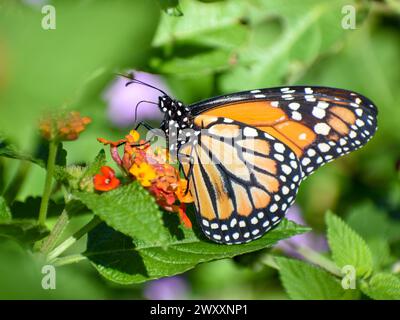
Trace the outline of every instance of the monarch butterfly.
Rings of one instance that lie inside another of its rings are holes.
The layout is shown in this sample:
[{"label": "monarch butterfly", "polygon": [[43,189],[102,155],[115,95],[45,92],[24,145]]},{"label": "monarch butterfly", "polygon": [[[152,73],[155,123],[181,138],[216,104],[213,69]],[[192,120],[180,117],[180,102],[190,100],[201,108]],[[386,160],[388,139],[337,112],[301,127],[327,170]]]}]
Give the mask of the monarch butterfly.
[{"label": "monarch butterfly", "polygon": [[[361,147],[371,139],[377,128],[377,108],[369,99],[357,93],[341,89],[325,87],[293,86],[251,90],[216,97],[188,105],[172,98],[164,92],[159,98],[158,106],[165,116],[160,128],[166,133],[170,152],[176,152],[180,166],[189,183],[189,190],[194,198],[197,221],[206,237],[215,242],[226,244],[242,244],[259,238],[278,224],[294,201],[301,181],[307,177],[324,164]],[[128,82],[142,83],[138,80]]]}]

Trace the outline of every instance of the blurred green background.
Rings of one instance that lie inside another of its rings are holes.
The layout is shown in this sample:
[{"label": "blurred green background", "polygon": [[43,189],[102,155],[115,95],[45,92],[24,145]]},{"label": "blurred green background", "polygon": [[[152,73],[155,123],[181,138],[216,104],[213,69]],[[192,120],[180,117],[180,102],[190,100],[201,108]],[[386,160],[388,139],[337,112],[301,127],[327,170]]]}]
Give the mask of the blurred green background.
[{"label": "blurred green background", "polygon": [[[92,160],[101,147],[96,141],[96,137],[119,138],[128,130],[114,125],[110,120],[104,93],[116,77],[116,73],[134,69],[161,75],[174,96],[187,104],[215,95],[248,89],[299,84],[332,86],[352,90],[366,95],[379,107],[378,132],[367,146],[322,168],[301,185],[297,202],[299,210],[309,225],[317,232],[324,233],[323,213],[330,209],[345,218],[353,227],[370,231],[371,226],[366,219],[377,214],[390,224],[400,223],[400,8],[399,1],[286,0],[166,1],[97,0],[43,1],[1,0],[0,6],[0,133],[24,150],[34,152],[38,144],[37,120],[45,110],[60,108],[74,109],[92,118],[93,122],[79,140],[63,145],[68,152],[68,165]],[[181,277],[142,285],[120,286],[106,281],[86,262],[57,269],[57,290],[43,291],[39,285],[41,275],[31,257],[11,240],[0,238],[0,298],[154,298],[154,292],[166,292],[163,297],[204,298],[283,299],[287,297],[274,270],[254,261],[255,257],[226,260],[201,265]],[[44,181],[44,169],[31,165],[18,193],[18,200],[40,195]],[[0,158],[0,191],[4,192],[20,167],[18,161]],[[41,25],[44,15],[41,10],[45,4],[52,4],[56,11],[56,30],[44,30]],[[400,257],[400,236],[395,234],[390,240],[377,240],[377,246],[390,247],[391,262],[395,263]],[[345,29],[342,23],[348,13],[343,7],[348,5],[355,9],[355,29]],[[82,216],[69,226],[70,234],[86,221],[88,217]],[[74,250],[85,249],[84,238]]]}]

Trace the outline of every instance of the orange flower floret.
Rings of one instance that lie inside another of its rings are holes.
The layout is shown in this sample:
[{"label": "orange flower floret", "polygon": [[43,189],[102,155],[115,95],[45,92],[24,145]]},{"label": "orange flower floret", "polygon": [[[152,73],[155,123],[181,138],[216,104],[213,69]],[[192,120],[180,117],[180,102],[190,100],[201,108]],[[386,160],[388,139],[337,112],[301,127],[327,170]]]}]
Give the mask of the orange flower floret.
[{"label": "orange flower floret", "polygon": [[95,190],[102,191],[108,191],[112,190],[116,188],[120,185],[120,181],[119,179],[115,177],[115,173],[113,169],[111,167],[107,166],[102,166],[100,170],[101,173],[94,176],[93,181]]},{"label": "orange flower floret", "polygon": [[182,205],[178,208],[178,213],[181,221],[184,225],[184,226],[188,228],[192,228],[192,224],[190,220],[186,214],[185,212],[186,206],[184,204],[180,204]]},{"label": "orange flower floret", "polygon": [[179,201],[182,203],[189,203],[193,202],[193,199],[190,193],[189,191],[188,193],[188,181],[185,179],[180,179],[180,182],[175,192]]}]

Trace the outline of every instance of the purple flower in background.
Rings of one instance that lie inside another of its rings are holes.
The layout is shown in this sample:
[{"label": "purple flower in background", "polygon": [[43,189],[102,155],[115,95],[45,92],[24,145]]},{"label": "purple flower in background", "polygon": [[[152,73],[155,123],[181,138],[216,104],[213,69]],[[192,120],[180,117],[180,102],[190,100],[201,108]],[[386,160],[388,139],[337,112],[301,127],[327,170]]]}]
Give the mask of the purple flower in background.
[{"label": "purple flower in background", "polygon": [[147,299],[152,300],[168,300],[183,299],[187,298],[189,292],[189,288],[187,282],[183,277],[179,276],[174,276],[172,277],[164,278],[152,281],[146,285],[144,291],[144,295]]},{"label": "purple flower in background", "polygon": [[22,1],[28,5],[39,6],[40,6],[44,5],[50,2],[47,0],[24,0]]},{"label": "purple flower in background", "polygon": [[[160,92],[152,88],[138,84],[124,85],[130,80],[121,76],[120,75],[106,91],[103,97],[108,105],[108,114],[111,121],[115,126],[124,127],[132,126],[135,122],[135,106],[141,101],[145,100],[157,103]],[[137,117],[136,121],[139,121],[152,119],[157,120],[162,119],[162,114],[157,105],[143,102],[138,107]],[[141,72],[134,72],[135,78],[167,92],[169,91],[166,85],[161,78],[157,75]]]},{"label": "purple flower in background", "polygon": [[[307,247],[312,249],[318,252],[324,252],[328,251],[328,246],[326,238],[312,231],[307,233],[295,236],[285,240],[281,240],[276,247],[284,251],[287,255],[301,259],[302,257],[295,249],[295,247]],[[301,213],[299,206],[294,205],[287,211],[286,218],[295,222],[301,225],[306,225]]]}]

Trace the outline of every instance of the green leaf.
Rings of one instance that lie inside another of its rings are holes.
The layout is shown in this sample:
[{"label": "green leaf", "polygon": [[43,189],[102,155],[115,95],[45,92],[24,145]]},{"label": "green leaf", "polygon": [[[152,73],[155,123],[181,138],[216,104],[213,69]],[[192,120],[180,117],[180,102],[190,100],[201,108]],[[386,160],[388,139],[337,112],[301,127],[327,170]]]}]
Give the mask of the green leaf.
[{"label": "green leaf", "polygon": [[219,245],[208,241],[199,230],[196,223],[193,231],[181,226],[177,215],[160,211],[153,197],[137,183],[132,183],[128,185],[102,194],[81,193],[74,193],[75,197],[81,201],[107,224],[99,227],[89,233],[88,244],[86,255],[94,264],[101,274],[111,280],[122,283],[128,283],[141,282],[183,272],[192,268],[198,263],[235,256],[239,254],[255,251],[272,245],[282,239],[307,231],[308,228],[297,226],[293,223],[285,222],[278,228],[258,240],[244,245],[234,246]]},{"label": "green leaf", "polygon": [[10,220],[11,220],[11,212],[5,200],[1,195],[0,198],[0,223],[2,222],[6,222]]},{"label": "green leaf", "polygon": [[0,138],[0,157],[4,157],[14,159],[20,160],[24,160],[32,162],[44,167],[44,164],[42,160],[38,159],[37,159],[30,154],[27,153],[20,150],[5,137],[6,136],[1,135]]},{"label": "green leaf", "polygon": [[[0,156],[13,159],[31,162],[43,168],[46,168],[49,149],[49,143],[45,140],[41,140],[38,145],[36,152],[36,156],[33,155],[19,149],[13,144],[4,136],[0,136]],[[57,151],[56,164],[56,169],[55,176],[57,179],[57,173],[60,172],[62,167],[66,165],[67,151],[63,147],[62,143],[59,143]]]},{"label": "green leaf", "polygon": [[241,23],[241,18],[249,5],[245,2],[233,1],[218,3],[205,4],[194,1],[182,1],[182,7],[186,17],[179,19],[163,15],[161,23],[155,38],[153,44],[158,49],[151,65],[156,71],[182,77],[193,77],[199,75],[212,75],[216,72],[229,69],[235,61],[235,50],[249,38],[249,29]]},{"label": "green leaf", "polygon": [[157,67],[158,71],[164,73],[179,74],[183,74],[187,75],[190,74],[194,75],[199,73],[204,74],[212,73],[226,69],[230,65],[230,61],[231,53],[223,50],[201,50],[201,51],[191,56],[191,59],[187,59],[187,57],[179,57],[179,55],[175,55],[172,59],[168,60]]},{"label": "green leaf", "polygon": [[[75,190],[79,187],[83,187],[78,189],[85,189],[84,187],[92,176],[100,170],[101,166],[105,165],[106,161],[105,151],[102,149],[91,164],[85,168],[83,167],[76,166],[76,169],[83,168],[83,173],[79,173],[80,175],[78,179],[65,167],[66,163],[67,151],[63,148],[63,144],[61,142],[58,146],[56,161],[56,164],[53,176],[57,181],[69,186],[70,183],[76,182]],[[49,143],[43,139],[39,144],[39,146],[36,152],[36,157],[19,150],[13,145],[8,142],[5,138],[0,139],[0,156],[21,160],[29,161],[45,169],[46,167],[48,155]]]},{"label": "green leaf", "polygon": [[378,300],[400,300],[400,279],[396,276],[392,274],[386,273],[380,273],[373,275],[371,279],[367,282],[368,281],[363,281],[361,286],[361,290],[367,295],[373,299]]},{"label": "green leaf", "polygon": [[359,276],[367,276],[372,272],[373,266],[372,254],[365,241],[355,232],[341,219],[337,216],[330,212],[327,212],[326,217],[328,243],[331,249],[333,259],[340,268],[347,265],[352,265],[356,270],[356,274]]},{"label": "green leaf", "polygon": [[[177,19],[173,17],[163,16],[153,42],[153,46],[162,46],[174,42],[187,42],[203,34],[209,34],[215,31],[217,32],[222,29],[240,24],[240,20],[248,4],[242,1],[227,1],[223,3],[202,4],[196,1],[185,0],[180,3],[185,16],[183,19]],[[225,42],[230,40],[226,38]]]},{"label": "green leaf", "polygon": [[[242,90],[246,88],[253,88],[279,85],[283,82],[288,80],[294,82],[318,57],[344,38],[347,31],[339,27],[342,19],[341,9],[344,4],[352,4],[347,1],[339,0],[328,1],[308,0],[295,3],[290,0],[277,1],[263,0],[258,2],[254,9],[250,11],[249,17],[255,30],[266,23],[272,25],[269,20],[279,18],[284,28],[277,39],[270,45],[260,47],[260,42],[248,42],[237,50],[239,62],[232,72],[224,74],[221,78],[221,85],[224,91],[228,92]],[[245,87],[238,79],[247,79]]]},{"label": "green leaf", "polygon": [[129,236],[139,243],[157,245],[161,246],[168,239],[168,235],[166,231],[162,226],[162,219],[161,212],[154,199],[139,183],[134,182],[126,186],[121,187],[111,191],[100,194],[78,192],[73,195],[84,203],[90,209],[110,226],[116,230],[124,234]]},{"label": "green leaf", "polygon": [[32,244],[37,241],[44,238],[49,234],[49,230],[45,227],[37,224],[36,220],[29,220],[23,219],[25,220],[14,220],[0,223],[0,237],[4,237],[13,239],[18,241],[23,244]]},{"label": "green leaf", "polygon": [[[100,225],[89,234],[86,255],[92,262],[96,268],[103,276],[112,281],[125,284],[141,282],[182,273],[193,268],[200,263],[226,258],[230,258],[242,254],[256,251],[274,245],[280,240],[308,231],[309,229],[297,225],[292,222],[285,220],[275,229],[269,232],[261,238],[246,244],[228,246],[210,242],[196,230],[189,230],[181,227],[177,215],[165,212],[163,216],[164,225],[154,225],[155,230],[167,229],[169,233],[169,239],[161,244],[152,243],[146,244],[133,242],[128,236],[116,231],[104,224]],[[143,223],[147,217],[143,217]]]},{"label": "green leaf", "polygon": [[[327,272],[319,268],[306,263],[302,261],[279,257],[275,259],[279,267],[279,271],[282,283],[286,291],[291,299],[302,300],[319,300],[348,299],[356,296],[357,292],[356,290],[344,290],[341,285],[339,280]],[[352,291],[350,295],[348,291]]]}]

